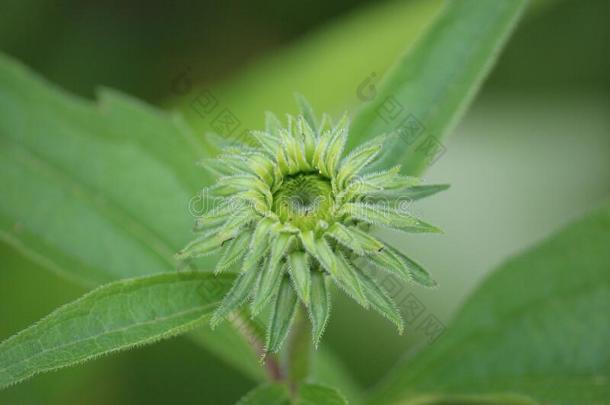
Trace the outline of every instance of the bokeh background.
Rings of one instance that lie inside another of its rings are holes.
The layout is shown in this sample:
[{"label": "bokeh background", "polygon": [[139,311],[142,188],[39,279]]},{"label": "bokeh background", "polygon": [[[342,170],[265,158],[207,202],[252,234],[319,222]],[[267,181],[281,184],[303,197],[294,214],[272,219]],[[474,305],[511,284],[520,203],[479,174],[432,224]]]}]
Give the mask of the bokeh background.
[{"label": "bokeh background", "polygon": [[[374,71],[379,78],[435,16],[443,2],[426,0],[398,1],[337,0],[247,2],[243,0],[216,2],[2,0],[0,18],[0,50],[18,58],[51,81],[76,94],[92,99],[100,86],[112,87],[162,107],[181,110],[203,137],[209,124],[190,109],[191,96],[205,88],[239,117],[245,127],[261,126],[262,111],[291,112],[297,108],[287,102],[295,90],[303,93],[322,109],[334,113],[358,109],[357,86]],[[445,230],[445,235],[408,237],[391,235],[395,243],[427,266],[441,284],[437,290],[410,287],[401,293],[413,293],[427,311],[445,324],[482,277],[501,262],[610,198],[610,3],[604,0],[548,0],[534,1],[468,113],[445,144],[446,151],[425,175],[426,180],[452,184],[451,190],[416,205],[417,213]],[[186,339],[179,338],[38,377],[0,393],[1,404],[91,404],[232,403],[256,384]],[[359,383],[372,387],[407,351],[429,344],[426,335],[414,327],[399,337],[390,323],[338,296],[324,344],[337,352]],[[0,340],[12,334],[85,292],[32,264],[0,242]]]}]

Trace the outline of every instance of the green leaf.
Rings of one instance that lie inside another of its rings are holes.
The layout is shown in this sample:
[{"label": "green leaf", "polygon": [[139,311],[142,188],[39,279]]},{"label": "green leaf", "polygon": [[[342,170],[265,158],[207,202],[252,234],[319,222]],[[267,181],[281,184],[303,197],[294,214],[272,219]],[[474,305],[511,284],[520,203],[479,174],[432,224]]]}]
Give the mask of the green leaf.
[{"label": "green leaf", "polygon": [[[7,190],[0,202],[0,238],[44,267],[81,282],[93,285],[119,278],[167,271],[175,268],[173,254],[191,238],[184,230],[192,228],[192,218],[187,209],[188,202],[207,177],[193,169],[193,163],[202,156],[190,132],[170,116],[126,97],[107,91],[103,93],[99,105],[68,96],[32,75],[24,67],[0,55],[0,189]],[[146,187],[135,186],[146,182]]]},{"label": "green leaf", "polygon": [[42,320],[0,344],[0,389],[14,384],[41,372],[49,371],[83,362],[101,355],[153,342],[183,333],[202,323],[212,312],[235,278],[230,275],[214,276],[202,273],[172,273],[120,281],[99,287],[81,298],[56,310]]},{"label": "green leaf", "polygon": [[288,277],[284,276],[277,294],[274,308],[272,312],[267,333],[266,351],[273,353],[279,351],[288,333],[293,320],[298,303],[297,295],[291,285]]},{"label": "green leaf", "polygon": [[476,0],[447,1],[442,13],[399,63],[388,73],[375,97],[354,119],[349,146],[353,148],[365,139],[384,133],[393,132],[399,134],[385,147],[384,162],[388,164],[401,163],[403,172],[411,174],[419,174],[443,151],[442,140],[458,120],[474,96],[517,22],[526,4],[526,0],[499,0],[484,2]]},{"label": "green leaf", "polygon": [[605,403],[610,396],[610,344],[610,324],[607,317],[610,312],[610,205],[573,224],[521,255],[510,260],[489,276],[469,299],[443,335],[433,344],[414,358],[398,367],[370,399],[371,404],[394,402],[423,395],[475,395],[505,393],[521,393],[541,402],[557,404]]},{"label": "green leaf", "polygon": [[298,394],[297,405],[317,405],[321,404],[328,405],[347,405],[348,403],[341,393],[339,393],[336,389],[321,385],[315,384],[304,384],[299,389]]},{"label": "green leaf", "polygon": [[[69,95],[33,74],[30,70],[6,56],[0,55],[0,191],[0,239],[44,268],[85,285],[94,286],[123,278],[175,271],[174,254],[192,239],[190,233],[195,215],[200,215],[207,207],[197,191],[212,182],[210,176],[196,167],[196,162],[207,156],[193,132],[178,118],[123,95],[107,90],[101,93],[99,102],[92,102]],[[239,333],[226,324],[212,332],[207,325],[191,333],[192,338],[247,375],[260,379],[263,375],[256,355]],[[205,257],[195,263],[202,268],[213,270],[213,258]]]},{"label": "green leaf", "polygon": [[290,396],[286,384],[274,383],[276,384],[264,384],[252,390],[238,401],[237,405],[291,405]]}]

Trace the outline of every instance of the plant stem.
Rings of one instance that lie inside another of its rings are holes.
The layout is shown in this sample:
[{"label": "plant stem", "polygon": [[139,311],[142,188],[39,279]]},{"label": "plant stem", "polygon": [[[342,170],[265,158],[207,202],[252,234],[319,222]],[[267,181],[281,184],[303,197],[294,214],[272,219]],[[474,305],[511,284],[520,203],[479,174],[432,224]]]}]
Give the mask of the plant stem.
[{"label": "plant stem", "polygon": [[265,354],[264,333],[259,325],[253,321],[245,309],[240,311],[237,311],[229,318],[232,325],[242,336],[252,348],[258,358],[261,359],[264,357],[264,364],[267,376],[272,381],[280,381],[285,377],[276,354]]},{"label": "plant stem", "polygon": [[295,316],[295,320],[287,342],[285,356],[287,374],[287,380],[286,382],[293,393],[297,390],[299,384],[308,377],[310,370],[311,363],[312,345],[311,329],[308,323],[305,306],[300,305]]}]

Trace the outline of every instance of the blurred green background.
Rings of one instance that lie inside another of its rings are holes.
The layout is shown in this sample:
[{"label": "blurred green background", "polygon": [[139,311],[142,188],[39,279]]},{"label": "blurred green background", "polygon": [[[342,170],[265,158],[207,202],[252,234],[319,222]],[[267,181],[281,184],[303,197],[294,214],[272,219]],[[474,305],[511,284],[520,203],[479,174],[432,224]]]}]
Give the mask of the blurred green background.
[{"label": "blurred green background", "polygon": [[[439,10],[440,1],[375,2],[360,0],[255,3],[239,0],[220,2],[181,2],[4,0],[0,16],[0,50],[14,56],[50,80],[72,92],[91,98],[99,86],[112,87],[158,105],[181,109],[201,132],[208,126],[192,113],[184,93],[176,90],[175,79],[188,71],[188,80],[199,88],[208,88],[247,125],[259,125],[263,110],[296,110],[284,101],[297,89],[323,109],[336,113],[346,108],[357,108],[356,86],[373,71],[380,76]],[[446,323],[478,281],[499,263],[610,197],[610,3],[603,0],[534,1],[469,112],[446,143],[446,152],[426,173],[425,180],[452,184],[451,190],[416,205],[417,213],[446,230],[443,236],[391,237],[410,254],[427,265],[441,285],[433,291],[408,287],[430,313]],[[176,339],[38,377],[0,393],[1,404],[201,403],[201,398],[214,398],[213,404],[231,404],[255,384],[186,339]],[[362,386],[372,386],[408,349],[427,344],[426,336],[414,329],[399,337],[390,323],[338,296],[324,344],[336,351]],[[24,260],[7,246],[0,244],[0,340],[5,338],[85,292]],[[333,59],[335,48],[358,47],[351,60]],[[355,68],[343,77],[338,66]],[[309,65],[312,55],[324,62]]]}]

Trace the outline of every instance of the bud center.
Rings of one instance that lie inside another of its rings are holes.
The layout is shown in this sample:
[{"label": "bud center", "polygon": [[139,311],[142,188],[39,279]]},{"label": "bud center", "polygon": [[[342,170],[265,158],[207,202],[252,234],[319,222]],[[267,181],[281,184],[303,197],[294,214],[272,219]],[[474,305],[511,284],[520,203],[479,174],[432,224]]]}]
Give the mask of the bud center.
[{"label": "bud center", "polygon": [[333,204],[333,197],[330,181],[315,174],[299,174],[285,178],[283,183],[274,195],[273,204],[273,210],[278,216],[282,222],[290,224],[304,230],[314,229],[319,220],[329,221]]}]

